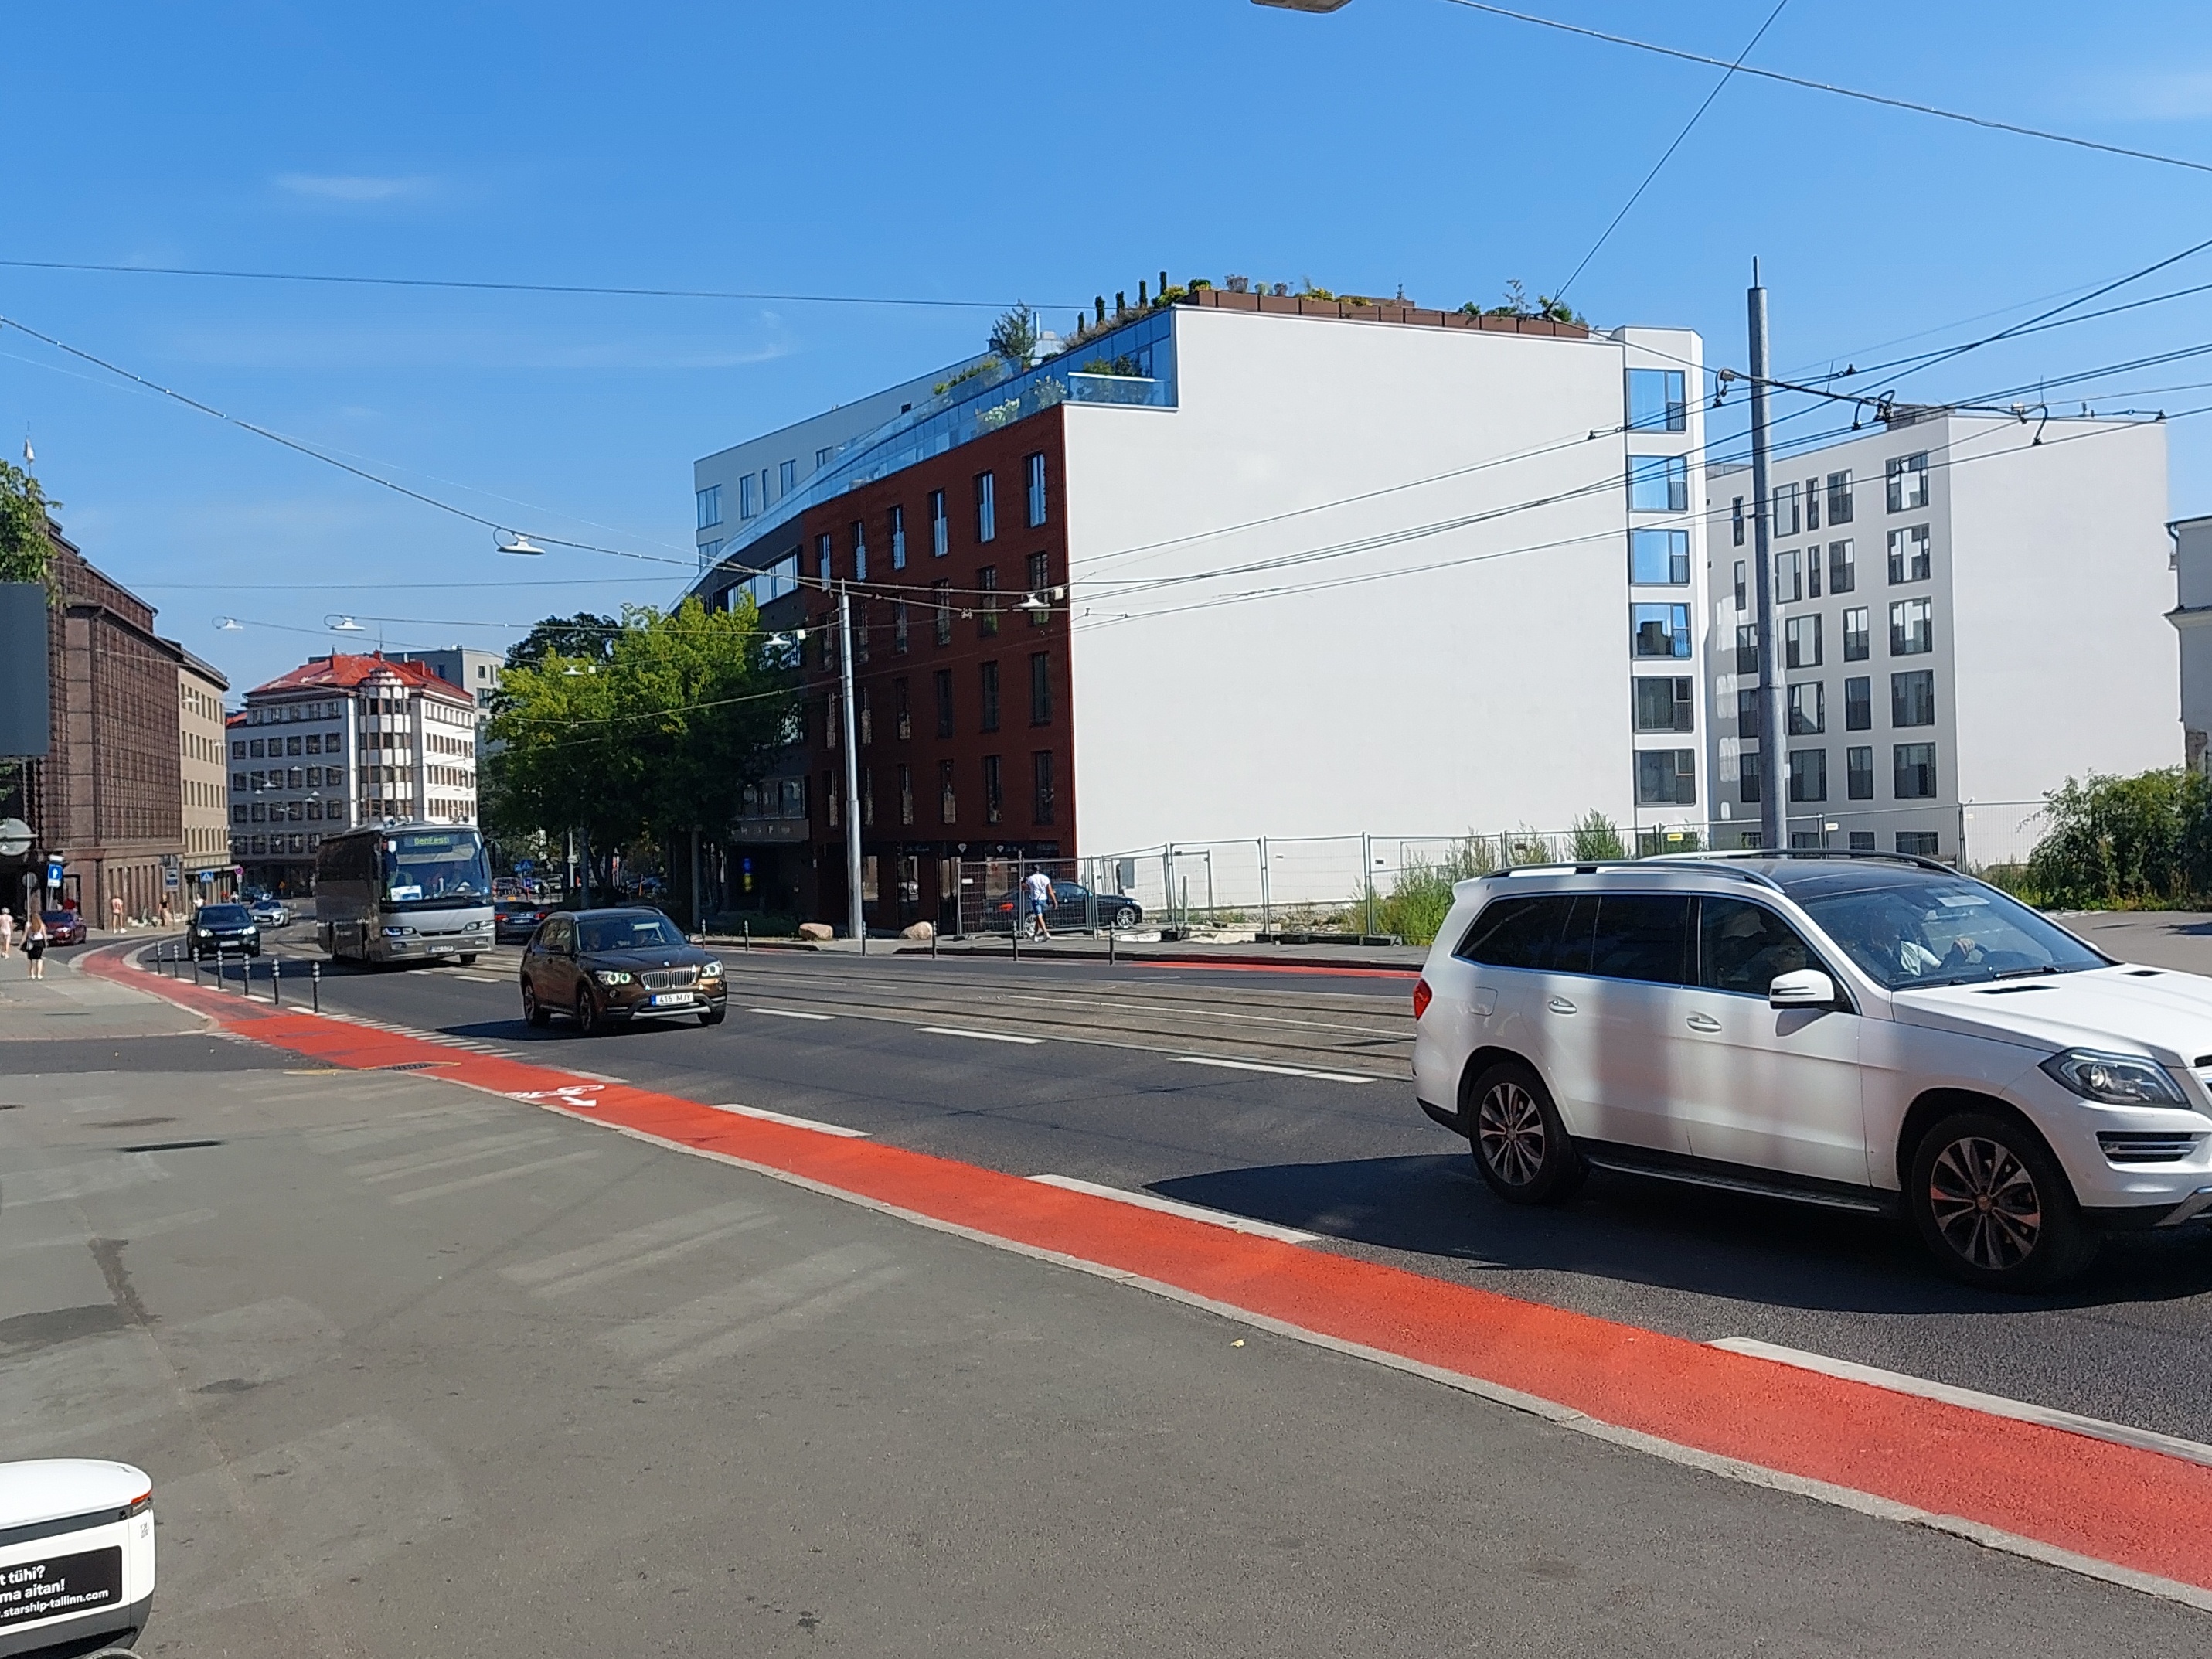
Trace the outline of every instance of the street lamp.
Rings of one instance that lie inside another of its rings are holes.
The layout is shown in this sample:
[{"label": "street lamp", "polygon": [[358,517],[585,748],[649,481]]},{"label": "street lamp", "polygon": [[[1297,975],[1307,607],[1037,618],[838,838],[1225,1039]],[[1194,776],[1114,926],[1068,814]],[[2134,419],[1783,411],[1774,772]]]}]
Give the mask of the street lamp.
[{"label": "street lamp", "polygon": [[331,631],[347,632],[364,632],[368,630],[351,616],[333,613],[325,618],[325,624]]},{"label": "street lamp", "polygon": [[1277,8],[1316,14],[1330,13],[1341,9],[1350,0],[1253,0],[1254,3]]},{"label": "street lamp", "polygon": [[[535,544],[525,534],[501,531],[495,532],[495,550],[501,553],[520,556],[544,556],[546,550]],[[502,540],[499,538],[511,536],[512,540]]]}]

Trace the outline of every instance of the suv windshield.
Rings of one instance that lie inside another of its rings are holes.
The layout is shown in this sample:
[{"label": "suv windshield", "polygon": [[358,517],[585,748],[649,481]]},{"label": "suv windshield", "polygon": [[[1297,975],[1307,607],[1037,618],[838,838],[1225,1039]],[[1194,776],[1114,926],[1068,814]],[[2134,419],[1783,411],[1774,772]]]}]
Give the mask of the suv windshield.
[{"label": "suv windshield", "polygon": [[465,901],[486,902],[489,890],[489,869],[482,842],[473,830],[447,832],[405,831],[386,836],[381,852],[385,902],[389,905],[453,903]]},{"label": "suv windshield", "polygon": [[246,925],[251,920],[245,908],[235,904],[204,905],[198,913],[197,919],[199,925],[208,927]]},{"label": "suv windshield", "polygon": [[605,917],[584,921],[580,925],[583,951],[589,952],[603,952],[681,946],[687,942],[665,920],[653,915]]},{"label": "suv windshield", "polygon": [[2031,909],[2000,892],[1972,881],[1917,872],[1852,870],[1845,877],[1825,869],[1816,878],[1794,882],[1785,872],[1777,875],[1790,895],[1858,967],[1892,991],[2039,974],[2079,971],[2109,965],[2104,957]]}]

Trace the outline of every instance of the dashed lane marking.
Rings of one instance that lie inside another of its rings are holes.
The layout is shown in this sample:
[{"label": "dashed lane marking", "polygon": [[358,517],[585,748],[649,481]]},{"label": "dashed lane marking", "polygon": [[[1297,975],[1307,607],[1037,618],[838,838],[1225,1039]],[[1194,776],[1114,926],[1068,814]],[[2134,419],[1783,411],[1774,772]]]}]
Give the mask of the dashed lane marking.
[{"label": "dashed lane marking", "polygon": [[1183,1055],[1176,1057],[1178,1062],[1218,1068],[1354,1084],[1365,1084],[1377,1080],[1375,1077],[1301,1067],[1288,1066],[1215,1057]]},{"label": "dashed lane marking", "polygon": [[733,1103],[715,1104],[714,1109],[837,1137],[850,1139],[866,1139],[868,1132],[847,1127],[781,1113],[770,1109]]},{"label": "dashed lane marking", "polygon": [[920,1034],[938,1035],[1006,1043],[1035,1046],[1043,1043],[1045,1039],[1024,1036],[958,1028],[924,1026],[914,1028]]},{"label": "dashed lane marking", "polygon": [[806,1021],[828,1022],[836,1018],[834,1015],[769,1007],[752,1007],[747,1011],[755,1014]]},{"label": "dashed lane marking", "polygon": [[1292,1244],[1316,1242],[1321,1235],[1165,1198],[1147,1192],[1118,1188],[1055,1174],[1030,1176],[1029,1180],[1063,1190],[1090,1194],[1228,1229],[1231,1231]]}]

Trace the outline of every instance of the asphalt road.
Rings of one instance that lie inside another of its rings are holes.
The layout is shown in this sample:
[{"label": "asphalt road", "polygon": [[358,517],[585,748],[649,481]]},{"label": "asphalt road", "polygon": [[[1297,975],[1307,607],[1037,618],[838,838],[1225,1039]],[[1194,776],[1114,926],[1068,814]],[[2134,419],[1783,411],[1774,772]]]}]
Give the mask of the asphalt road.
[{"label": "asphalt road", "polygon": [[[1461,1650],[1513,1655],[2166,1656],[2201,1645],[2204,1615],[1958,1540],[1678,1468],[1395,1371],[753,1175],[421,1077],[283,1066],[239,1043],[229,1070],[99,1071],[27,1039],[9,1044],[0,1146],[0,1456],[93,1454],[136,1461],[155,1477],[161,1576],[149,1655],[948,1655],[1427,1656]],[[1000,1067],[969,1065],[968,1085],[1004,1094]],[[1111,1091],[1092,1080],[1066,1095],[1073,1117]],[[884,1042],[878,1064],[918,1069],[904,1040]],[[776,1037],[755,1045],[796,1068],[808,1059]],[[412,998],[437,981],[382,981],[380,993]],[[695,1034],[667,1032],[635,1045],[673,1050]]]},{"label": "asphalt road", "polygon": [[[2112,1240],[2089,1276],[2059,1296],[2025,1298],[1979,1294],[1943,1279],[1899,1224],[1601,1176],[1569,1206],[1530,1212],[1498,1204],[1474,1177],[1463,1143],[1422,1117],[1406,1083],[1408,982],[1392,977],[773,952],[732,953],[731,1018],[714,1030],[685,1021],[582,1040],[565,1021],[537,1033],[520,1023],[511,949],[463,969],[325,973],[325,1006],[623,1079],[709,1104],[743,1103],[858,1128],[884,1140],[1024,1175],[1052,1173],[1166,1196],[1315,1231],[1343,1251],[1701,1341],[1741,1336],[2212,1443],[2212,1237],[2203,1231]],[[2171,948],[2212,955],[2212,939],[2176,932]]]}]

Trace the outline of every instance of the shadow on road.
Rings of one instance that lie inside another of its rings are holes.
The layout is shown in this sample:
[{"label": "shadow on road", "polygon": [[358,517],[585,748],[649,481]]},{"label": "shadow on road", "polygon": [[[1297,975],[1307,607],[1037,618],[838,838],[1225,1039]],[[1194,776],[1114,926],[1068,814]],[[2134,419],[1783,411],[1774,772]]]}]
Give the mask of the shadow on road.
[{"label": "shadow on road", "polygon": [[1480,1283],[1510,1292],[1514,1273],[1567,1273],[1791,1308],[1880,1314],[2017,1314],[2027,1310],[2179,1299],[2212,1292],[2212,1241],[2203,1230],[2109,1239],[2091,1273],[2061,1294],[2038,1297],[1992,1296],[1944,1279],[1905,1224],[1751,1197],[1596,1174],[1574,1202],[1555,1208],[1521,1208],[1494,1199],[1462,1153],[1239,1168],[1154,1182],[1150,1189],[1164,1196],[1364,1245],[1480,1267]]}]

